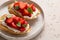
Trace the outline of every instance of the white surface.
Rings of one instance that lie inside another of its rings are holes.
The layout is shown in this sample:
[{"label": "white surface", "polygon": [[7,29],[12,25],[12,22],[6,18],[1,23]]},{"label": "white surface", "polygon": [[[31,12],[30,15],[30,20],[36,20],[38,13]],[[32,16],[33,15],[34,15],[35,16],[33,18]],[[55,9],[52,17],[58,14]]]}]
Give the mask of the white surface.
[{"label": "white surface", "polygon": [[0,0],[0,6],[7,1],[9,0],[3,1],[5,0]]},{"label": "white surface", "polygon": [[39,3],[42,8],[44,12],[45,18],[45,24],[44,29],[40,35],[33,39],[31,40],[60,40],[60,0],[39,0],[41,1],[36,0],[37,2],[38,3]]},{"label": "white surface", "polygon": [[37,38],[31,39],[34,40],[60,40],[60,0],[33,0],[35,1],[40,4],[40,5],[42,8],[44,12],[45,18],[45,24],[44,29],[41,34],[36,37]]},{"label": "white surface", "polygon": [[[14,36],[12,36],[4,33],[0,31],[0,36],[1,36],[9,40],[25,40],[30,39],[37,35],[41,30],[43,27],[44,22],[42,14],[42,12],[39,17],[36,19],[29,22],[31,27],[31,31],[25,36],[22,37],[18,36],[20,37]],[[4,14],[9,13],[8,11],[8,7],[7,6],[5,7],[1,9],[0,10],[0,14],[1,12],[0,16]]]}]

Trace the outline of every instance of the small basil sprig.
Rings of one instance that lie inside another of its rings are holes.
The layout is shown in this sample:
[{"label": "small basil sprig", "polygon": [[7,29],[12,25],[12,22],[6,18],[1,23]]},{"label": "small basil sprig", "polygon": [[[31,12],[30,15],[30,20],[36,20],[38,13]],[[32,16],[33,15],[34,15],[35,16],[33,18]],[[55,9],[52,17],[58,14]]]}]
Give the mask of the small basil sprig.
[{"label": "small basil sprig", "polygon": [[19,10],[19,6],[15,6],[15,9],[18,10]]},{"label": "small basil sprig", "polygon": [[21,23],[19,21],[16,25],[19,27],[21,27]]},{"label": "small basil sprig", "polygon": [[33,14],[33,10],[29,7],[28,9],[27,7],[28,12],[32,14]]},{"label": "small basil sprig", "polygon": [[26,27],[27,25],[28,24],[23,24],[23,27]]}]

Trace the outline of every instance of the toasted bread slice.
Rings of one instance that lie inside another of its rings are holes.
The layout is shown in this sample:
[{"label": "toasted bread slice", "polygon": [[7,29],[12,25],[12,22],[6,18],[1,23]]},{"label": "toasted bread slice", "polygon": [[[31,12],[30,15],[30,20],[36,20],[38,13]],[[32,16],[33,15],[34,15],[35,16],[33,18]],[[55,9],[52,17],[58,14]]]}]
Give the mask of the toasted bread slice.
[{"label": "toasted bread slice", "polygon": [[19,32],[14,32],[14,31],[1,24],[3,19],[8,15],[6,14],[0,17],[0,30],[2,30],[8,32],[8,33],[16,35],[25,34],[29,32],[31,28],[30,28],[28,23],[26,30],[23,32],[21,32],[17,31]]},{"label": "toasted bread slice", "polygon": [[20,12],[16,11],[13,7],[14,3],[13,3],[9,5],[8,6],[8,10],[10,13],[15,15],[26,19],[27,20],[29,20],[36,19],[40,13],[38,9],[38,12],[35,16],[31,17],[26,17],[22,16]]}]

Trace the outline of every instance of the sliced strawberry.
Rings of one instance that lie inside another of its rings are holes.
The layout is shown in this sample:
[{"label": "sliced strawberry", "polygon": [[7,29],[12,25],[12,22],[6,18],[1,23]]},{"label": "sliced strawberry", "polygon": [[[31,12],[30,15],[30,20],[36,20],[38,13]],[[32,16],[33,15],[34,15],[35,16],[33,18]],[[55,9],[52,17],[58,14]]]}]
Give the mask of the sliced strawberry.
[{"label": "sliced strawberry", "polygon": [[19,17],[16,17],[12,20],[16,23],[19,21]]},{"label": "sliced strawberry", "polygon": [[23,24],[24,22],[24,20],[20,20],[20,23]]},{"label": "sliced strawberry", "polygon": [[21,21],[26,19],[20,18],[18,19]]},{"label": "sliced strawberry", "polygon": [[26,9],[27,9],[29,5],[28,3],[24,3],[25,4],[26,4],[25,10]]},{"label": "sliced strawberry", "polygon": [[27,15],[30,17],[33,15],[31,14]]},{"label": "sliced strawberry", "polygon": [[34,5],[32,8],[33,11],[36,11],[36,9]]},{"label": "sliced strawberry", "polygon": [[26,8],[27,4],[23,2],[20,2],[20,6],[19,4],[20,8],[21,9],[22,9]]},{"label": "sliced strawberry", "polygon": [[24,21],[24,24],[28,24],[27,21]]},{"label": "sliced strawberry", "polygon": [[19,9],[21,10],[17,10],[22,14],[24,9]]},{"label": "sliced strawberry", "polygon": [[16,28],[17,30],[17,27],[15,23],[13,22],[12,21],[11,26],[12,28]]},{"label": "sliced strawberry", "polygon": [[5,23],[9,26],[11,26],[11,23]]},{"label": "sliced strawberry", "polygon": [[14,20],[12,18],[8,18],[4,21],[8,24],[10,23]]},{"label": "sliced strawberry", "polygon": [[33,11],[37,10],[36,9],[34,5],[35,4],[30,4],[29,7],[32,8]]},{"label": "sliced strawberry", "polygon": [[27,16],[29,13],[25,8],[23,14],[25,16]]},{"label": "sliced strawberry", "polygon": [[21,32],[25,32],[23,31],[27,30],[23,27],[21,27],[20,30]]},{"label": "sliced strawberry", "polygon": [[14,7],[17,6],[19,6],[19,2],[15,2],[17,3],[14,3]]},{"label": "sliced strawberry", "polygon": [[25,19],[20,18],[20,23],[23,24],[24,24],[25,20]]}]

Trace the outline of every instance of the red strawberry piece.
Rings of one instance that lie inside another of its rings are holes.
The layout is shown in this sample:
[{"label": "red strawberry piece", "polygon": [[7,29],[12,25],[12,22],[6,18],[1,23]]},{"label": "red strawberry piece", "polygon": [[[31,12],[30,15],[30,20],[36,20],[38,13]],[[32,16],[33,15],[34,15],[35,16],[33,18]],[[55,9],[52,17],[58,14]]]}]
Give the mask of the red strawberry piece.
[{"label": "red strawberry piece", "polygon": [[33,11],[36,11],[36,9],[34,5],[32,8]]},{"label": "red strawberry piece", "polygon": [[25,20],[25,19],[20,18],[21,25],[22,24],[23,24]]},{"label": "red strawberry piece", "polygon": [[24,24],[28,24],[27,21],[24,21]]},{"label": "red strawberry piece", "polygon": [[25,20],[23,18],[19,18],[20,21]]},{"label": "red strawberry piece", "polygon": [[12,28],[16,28],[17,30],[17,27],[15,23],[13,22],[12,21],[11,26]]},{"label": "red strawberry piece", "polygon": [[35,4],[30,4],[29,7],[31,7],[34,12],[36,9],[34,5]]},{"label": "red strawberry piece", "polygon": [[24,20],[20,20],[20,23],[23,24],[24,22]]},{"label": "red strawberry piece", "polygon": [[17,6],[19,6],[19,2],[15,2],[17,3],[14,3],[14,7]]},{"label": "red strawberry piece", "polygon": [[10,23],[14,20],[12,18],[8,18],[4,21],[8,24]]},{"label": "red strawberry piece", "polygon": [[23,15],[26,16],[29,14],[28,10],[24,9]]},{"label": "red strawberry piece", "polygon": [[28,3],[24,3],[25,4],[26,4],[25,10],[26,9],[27,9],[29,5]]},{"label": "red strawberry piece", "polygon": [[16,17],[12,20],[16,23],[19,21],[19,17]]},{"label": "red strawberry piece", "polygon": [[21,10],[17,10],[22,14],[23,13],[23,9],[19,9]]},{"label": "red strawberry piece", "polygon": [[22,9],[26,8],[27,4],[23,2],[20,2],[20,6],[19,4],[20,8],[21,9]]},{"label": "red strawberry piece", "polygon": [[11,26],[11,23],[5,23],[9,26]]},{"label": "red strawberry piece", "polygon": [[20,31],[23,32],[26,30],[24,27],[20,27]]},{"label": "red strawberry piece", "polygon": [[26,22],[25,19],[20,18],[21,25],[22,24],[27,24],[27,20]]},{"label": "red strawberry piece", "polygon": [[32,8],[32,6],[35,4],[30,4],[29,7]]},{"label": "red strawberry piece", "polygon": [[30,17],[33,15],[31,14],[27,15]]}]

